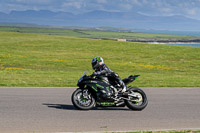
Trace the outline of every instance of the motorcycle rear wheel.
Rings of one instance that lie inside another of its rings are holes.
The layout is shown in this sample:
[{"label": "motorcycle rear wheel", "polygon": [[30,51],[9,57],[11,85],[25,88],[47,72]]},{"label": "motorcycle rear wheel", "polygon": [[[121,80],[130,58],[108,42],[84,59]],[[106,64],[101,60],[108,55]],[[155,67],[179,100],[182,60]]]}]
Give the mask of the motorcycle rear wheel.
[{"label": "motorcycle rear wheel", "polygon": [[135,98],[131,96],[127,96],[132,100],[126,100],[125,102],[128,108],[130,109],[139,111],[142,110],[147,106],[148,102],[147,97],[145,93],[142,89],[138,88],[132,88],[129,90],[130,94],[134,94],[139,96],[141,98]]},{"label": "motorcycle rear wheel", "polygon": [[93,96],[92,97],[91,93],[88,94],[88,98],[84,98],[83,94],[83,90],[79,88],[73,92],[71,99],[74,106],[78,109],[83,110],[87,110],[92,109],[95,105],[95,100]]}]

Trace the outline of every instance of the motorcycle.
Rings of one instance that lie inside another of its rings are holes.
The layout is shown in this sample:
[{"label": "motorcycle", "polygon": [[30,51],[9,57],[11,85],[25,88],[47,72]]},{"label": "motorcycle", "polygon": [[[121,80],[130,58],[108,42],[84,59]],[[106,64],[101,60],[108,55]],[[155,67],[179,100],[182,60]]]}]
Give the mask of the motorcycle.
[{"label": "motorcycle", "polygon": [[[98,76],[90,75],[85,74],[88,72],[84,72],[80,79],[79,79],[77,84],[78,88],[73,92],[71,99],[73,104],[77,109],[84,110],[89,110],[93,108],[94,107],[123,107],[127,106],[129,109],[134,110],[142,110],[147,106],[148,102],[147,97],[145,93],[142,89],[135,87],[130,87],[132,86],[127,87],[127,88],[126,92],[120,92],[120,90],[119,85],[115,85],[114,81],[108,80],[110,81],[102,80],[103,79]],[[123,79],[123,82],[127,85],[137,79],[140,75],[131,75],[127,78]]]}]

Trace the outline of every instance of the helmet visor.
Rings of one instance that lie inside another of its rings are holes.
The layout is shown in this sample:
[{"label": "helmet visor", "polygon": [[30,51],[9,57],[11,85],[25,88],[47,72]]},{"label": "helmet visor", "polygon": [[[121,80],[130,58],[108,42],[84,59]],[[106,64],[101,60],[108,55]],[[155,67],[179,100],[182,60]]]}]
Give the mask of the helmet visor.
[{"label": "helmet visor", "polygon": [[92,68],[95,69],[98,67],[98,62],[92,62]]}]

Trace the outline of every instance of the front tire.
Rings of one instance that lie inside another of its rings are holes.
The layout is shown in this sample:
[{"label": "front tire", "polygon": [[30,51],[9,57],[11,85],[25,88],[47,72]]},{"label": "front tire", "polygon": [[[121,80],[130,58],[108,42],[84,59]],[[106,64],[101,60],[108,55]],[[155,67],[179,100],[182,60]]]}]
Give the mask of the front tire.
[{"label": "front tire", "polygon": [[87,110],[92,109],[95,105],[95,100],[91,93],[89,91],[87,97],[84,97],[83,92],[85,90],[83,90],[79,88],[73,92],[71,99],[74,106],[78,109],[83,110]]},{"label": "front tire", "polygon": [[128,98],[131,100],[126,100],[125,102],[128,108],[130,109],[139,111],[142,110],[147,106],[148,102],[147,97],[143,90],[142,90],[139,88],[132,88],[129,90],[129,94],[132,94],[138,96],[137,98],[129,95]]}]

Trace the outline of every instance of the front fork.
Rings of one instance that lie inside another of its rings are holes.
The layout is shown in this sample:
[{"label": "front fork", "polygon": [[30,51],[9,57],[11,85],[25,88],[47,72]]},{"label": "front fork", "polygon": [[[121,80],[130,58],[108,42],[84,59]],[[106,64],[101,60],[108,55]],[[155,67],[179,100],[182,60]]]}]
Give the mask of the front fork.
[{"label": "front fork", "polygon": [[92,98],[91,97],[88,92],[88,89],[84,89],[83,91],[82,89],[82,94],[83,98],[88,99]]}]

